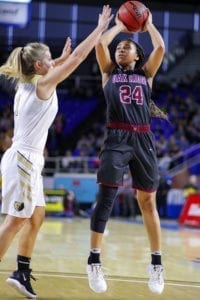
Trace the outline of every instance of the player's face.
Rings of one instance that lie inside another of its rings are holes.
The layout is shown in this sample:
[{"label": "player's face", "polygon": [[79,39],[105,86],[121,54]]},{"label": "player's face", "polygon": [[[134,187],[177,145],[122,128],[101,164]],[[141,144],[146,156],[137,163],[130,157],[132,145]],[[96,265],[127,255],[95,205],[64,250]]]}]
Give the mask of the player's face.
[{"label": "player's face", "polygon": [[122,66],[127,66],[132,64],[132,63],[137,61],[139,57],[138,56],[136,49],[136,47],[133,42],[127,41],[121,41],[117,46],[115,53],[115,59],[117,63],[118,64]]},{"label": "player's face", "polygon": [[37,66],[39,67],[39,73],[40,75],[44,75],[48,73],[49,70],[53,68],[55,64],[53,58],[52,60],[51,53],[48,51],[46,51],[44,55],[43,60],[39,61],[38,62]]}]

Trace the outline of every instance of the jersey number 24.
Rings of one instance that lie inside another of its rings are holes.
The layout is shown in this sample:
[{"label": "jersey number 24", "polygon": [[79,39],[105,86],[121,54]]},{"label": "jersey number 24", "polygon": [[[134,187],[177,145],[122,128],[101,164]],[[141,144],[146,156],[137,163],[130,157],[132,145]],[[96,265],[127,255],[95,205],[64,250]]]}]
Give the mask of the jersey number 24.
[{"label": "jersey number 24", "polygon": [[131,104],[132,101],[135,101],[137,105],[142,105],[143,103],[143,92],[141,86],[135,86],[133,90],[132,90],[130,86],[126,85],[121,85],[119,91],[120,101],[125,104]]}]

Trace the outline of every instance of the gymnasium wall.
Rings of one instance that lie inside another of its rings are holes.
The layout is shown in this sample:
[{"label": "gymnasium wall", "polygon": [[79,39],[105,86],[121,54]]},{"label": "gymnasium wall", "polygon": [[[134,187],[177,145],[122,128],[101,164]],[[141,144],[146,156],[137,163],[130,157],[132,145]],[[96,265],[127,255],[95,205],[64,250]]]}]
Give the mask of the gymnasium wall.
[{"label": "gymnasium wall", "polygon": [[[96,25],[98,16],[101,10],[100,6],[91,5],[86,6],[79,4],[72,4],[44,1],[31,2],[29,14],[30,18],[26,26],[5,25],[0,23],[0,36],[1,50],[0,60],[4,60],[6,55],[13,48],[24,44],[30,41],[38,41],[47,43],[51,47],[53,54],[57,55],[57,51],[61,51],[67,36],[71,36],[73,43],[73,47],[82,40],[93,30]],[[159,10],[152,9],[153,17],[154,22],[159,29],[165,40],[167,50],[173,48],[179,41],[184,42],[184,39],[187,38],[188,33],[194,33],[200,30],[199,12],[193,11],[195,12],[169,11],[163,8]],[[134,39],[143,45],[147,53],[150,51],[149,46],[148,35],[145,33],[141,34],[134,34]],[[113,13],[117,12],[118,7],[113,6]],[[151,10],[151,6],[149,2],[149,7]],[[1,8],[1,0],[0,1],[0,10]]]}]

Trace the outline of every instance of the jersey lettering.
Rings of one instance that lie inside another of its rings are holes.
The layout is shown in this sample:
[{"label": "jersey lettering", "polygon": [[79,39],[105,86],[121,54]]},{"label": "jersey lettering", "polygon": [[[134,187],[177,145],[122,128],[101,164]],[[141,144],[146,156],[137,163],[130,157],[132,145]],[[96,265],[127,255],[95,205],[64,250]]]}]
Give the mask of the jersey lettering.
[{"label": "jersey lettering", "polygon": [[121,85],[119,89],[119,93],[120,101],[125,104],[131,104],[131,101],[135,101],[137,105],[143,105],[143,98],[142,87],[140,86],[135,86],[132,92],[130,85]]}]

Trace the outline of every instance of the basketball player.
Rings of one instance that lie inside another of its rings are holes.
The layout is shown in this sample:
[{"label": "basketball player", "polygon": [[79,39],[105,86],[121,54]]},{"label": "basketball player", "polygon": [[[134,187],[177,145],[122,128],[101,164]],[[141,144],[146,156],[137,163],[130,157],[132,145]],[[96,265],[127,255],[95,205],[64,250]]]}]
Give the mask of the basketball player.
[{"label": "basketball player", "polygon": [[120,32],[128,32],[126,28],[116,15],[115,25],[104,33],[96,46],[96,55],[102,77],[102,84],[107,106],[107,126],[105,138],[100,155],[100,167],[98,171],[97,178],[99,185],[99,196],[97,204],[91,218],[91,249],[86,268],[90,287],[94,291],[98,293],[107,291],[107,285],[102,272],[101,265],[100,255],[102,244],[102,239],[106,224],[110,215],[117,192],[119,186],[123,184],[122,180],[125,168],[129,166],[133,182],[133,186],[137,191],[137,200],[140,208],[150,244],[151,256],[151,261],[148,267],[149,280],[148,285],[151,291],[156,293],[161,294],[164,288],[163,272],[163,268],[161,260],[161,234],[160,223],[156,205],[156,192],[158,185],[159,177],[154,137],[150,129],[151,114],[150,109],[151,86],[153,79],[161,65],[165,50],[165,46],[162,37],[152,22],[152,15],[149,11],[149,16],[145,24],[144,31],[148,32],[152,43],[153,49],[148,59],[144,63],[144,52],[140,45],[130,39],[121,41],[117,46],[115,53],[115,63],[111,58],[108,46]]},{"label": "basketball player", "polygon": [[86,58],[95,45],[112,18],[110,6],[106,5],[99,16],[97,26],[87,38],[71,52],[71,38],[67,39],[66,43],[61,56],[57,59],[53,60],[48,46],[41,43],[30,43],[23,47],[18,47],[12,51],[5,64],[0,67],[0,73],[9,78],[13,78],[18,80],[18,86],[14,101],[14,133],[12,145],[4,154],[1,162],[2,180],[2,211],[6,216],[0,228],[0,259],[2,259],[7,250],[17,233],[20,232],[17,260],[17,268],[7,280],[7,283],[15,288],[22,294],[29,298],[36,298],[36,294],[31,285],[30,279],[32,278],[30,265],[31,257],[38,231],[43,221],[45,213],[45,203],[43,193],[43,186],[41,173],[44,163],[44,158],[43,153],[47,137],[48,131],[56,115],[58,108],[56,86],[70,75]]}]

